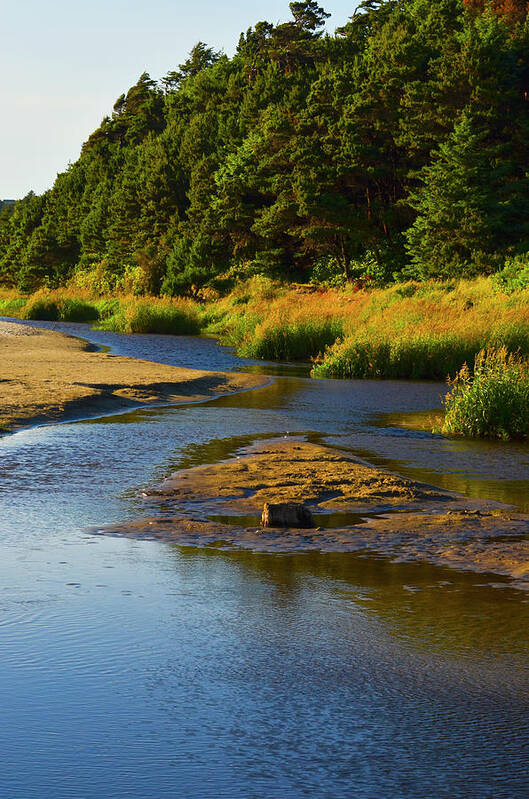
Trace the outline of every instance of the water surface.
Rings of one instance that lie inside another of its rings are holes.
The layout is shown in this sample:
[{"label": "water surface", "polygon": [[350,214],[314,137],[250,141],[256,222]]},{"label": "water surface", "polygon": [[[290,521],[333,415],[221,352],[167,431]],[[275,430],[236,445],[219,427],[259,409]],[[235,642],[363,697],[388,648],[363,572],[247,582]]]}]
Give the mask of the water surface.
[{"label": "water surface", "polygon": [[[298,433],[361,453],[365,458],[472,494],[523,501],[527,495],[529,450],[520,446],[463,444],[376,422],[382,414],[436,408],[444,386],[433,384],[362,381],[316,381],[281,376],[269,387],[203,404],[137,411],[105,419],[36,428],[0,438],[0,703],[2,708],[0,796],[48,799],[117,797],[271,797],[505,799],[528,798],[529,597],[499,578],[460,573],[422,564],[394,564],[381,558],[347,554],[264,555],[177,547],[161,543],[90,536],[86,527],[137,518],[145,508],[139,491],[175,468],[221,460],[258,438]],[[236,357],[208,340],[162,338],[173,363],[204,368],[236,368]],[[148,339],[130,335],[111,345],[149,358]]]}]

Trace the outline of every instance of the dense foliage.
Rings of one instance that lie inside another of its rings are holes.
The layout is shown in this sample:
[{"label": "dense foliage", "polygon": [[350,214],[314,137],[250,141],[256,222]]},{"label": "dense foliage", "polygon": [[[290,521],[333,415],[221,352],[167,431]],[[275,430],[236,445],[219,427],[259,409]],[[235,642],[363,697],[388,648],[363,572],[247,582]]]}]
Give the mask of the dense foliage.
[{"label": "dense foliage", "polygon": [[499,350],[483,350],[477,354],[472,373],[465,364],[451,385],[451,389],[445,400],[446,411],[442,432],[477,438],[488,438],[504,440],[528,438],[529,434],[529,364],[516,355],[503,348]]},{"label": "dense foliage", "polygon": [[26,291],[41,286],[58,287],[75,275],[79,286],[95,280],[102,292],[133,284],[135,291],[176,295],[207,286],[222,287],[255,275],[339,283],[344,279],[384,281],[400,275],[413,278],[470,276],[498,271],[529,251],[529,25],[523,0],[497,0],[489,5],[473,0],[366,0],[336,35],[321,35],[327,14],[314,0],[290,3],[292,20],[276,25],[261,21],[241,35],[236,54],[230,59],[199,42],[186,62],[157,83],[146,74],[115,102],[114,108],[84,145],[79,157],[43,196],[32,195],[0,209],[0,281]]}]

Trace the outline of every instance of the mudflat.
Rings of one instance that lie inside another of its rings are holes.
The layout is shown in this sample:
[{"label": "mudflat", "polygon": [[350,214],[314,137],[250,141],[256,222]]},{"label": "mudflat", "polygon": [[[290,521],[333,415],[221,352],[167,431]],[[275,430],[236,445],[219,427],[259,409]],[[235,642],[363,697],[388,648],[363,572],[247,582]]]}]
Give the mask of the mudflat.
[{"label": "mudflat", "polygon": [[[224,462],[179,471],[145,494],[146,517],[100,529],[98,533],[171,541],[180,545],[247,548],[257,552],[288,552],[314,550],[325,552],[373,552],[401,561],[427,561],[439,565],[509,577],[517,587],[529,588],[529,517],[496,503],[473,500],[428,486],[370,466],[348,453],[293,438],[259,444]],[[312,510],[320,526],[314,529],[264,528],[258,524],[264,502],[290,502],[304,503]]]},{"label": "mudflat", "polygon": [[205,400],[233,392],[255,388],[268,382],[262,376],[217,372],[208,372],[164,365],[97,351],[87,343],[61,333],[41,330],[16,323],[0,322],[0,429],[7,431],[39,423],[60,421],[113,412],[154,404],[191,402]]}]

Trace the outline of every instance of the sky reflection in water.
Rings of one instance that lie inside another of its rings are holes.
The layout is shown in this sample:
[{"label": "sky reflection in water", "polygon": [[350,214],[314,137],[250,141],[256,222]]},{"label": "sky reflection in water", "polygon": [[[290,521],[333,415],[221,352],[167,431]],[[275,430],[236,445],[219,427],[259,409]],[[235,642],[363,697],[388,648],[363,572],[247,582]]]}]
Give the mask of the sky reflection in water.
[{"label": "sky reflection in water", "polygon": [[304,432],[420,475],[428,473],[438,485],[447,469],[473,493],[485,484],[491,494],[514,483],[526,486],[526,449],[463,447],[420,433],[371,425],[373,414],[419,410],[436,405],[442,387],[431,384],[330,382],[280,379],[271,387],[202,405],[145,411],[84,423],[43,427],[0,439],[0,691],[3,763],[0,778],[1,797],[284,797],[505,798],[529,797],[527,755],[529,597],[507,587],[494,589],[486,576],[457,573],[422,564],[392,564],[381,558],[316,553],[279,556],[182,548],[162,544],[89,536],[85,527],[142,515],[143,503],[137,491],[173,469],[226,458],[259,436]]}]

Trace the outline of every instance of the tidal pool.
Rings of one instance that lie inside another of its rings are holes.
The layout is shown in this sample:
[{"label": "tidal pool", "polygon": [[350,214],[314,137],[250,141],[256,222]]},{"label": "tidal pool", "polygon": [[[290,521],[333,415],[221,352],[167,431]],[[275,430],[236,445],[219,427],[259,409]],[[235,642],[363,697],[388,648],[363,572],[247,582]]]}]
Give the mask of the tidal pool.
[{"label": "tidal pool", "polygon": [[[525,505],[529,484],[528,447],[462,444],[380,421],[381,415],[437,408],[444,386],[426,383],[321,381],[281,376],[269,387],[203,404],[145,410],[98,420],[36,428],[0,438],[0,703],[2,708],[0,796],[48,799],[196,797],[315,797],[373,799],[524,799],[529,796],[529,597],[499,578],[452,571],[422,564],[399,564],[361,554],[264,555],[178,547],[160,543],[91,536],[87,528],[143,515],[142,489],[177,468],[221,460],[258,438],[296,433],[344,447],[405,474],[467,493]],[[111,335],[111,344],[84,326],[66,326],[126,354],[156,359],[201,368],[237,368],[238,358],[209,340]]]}]

